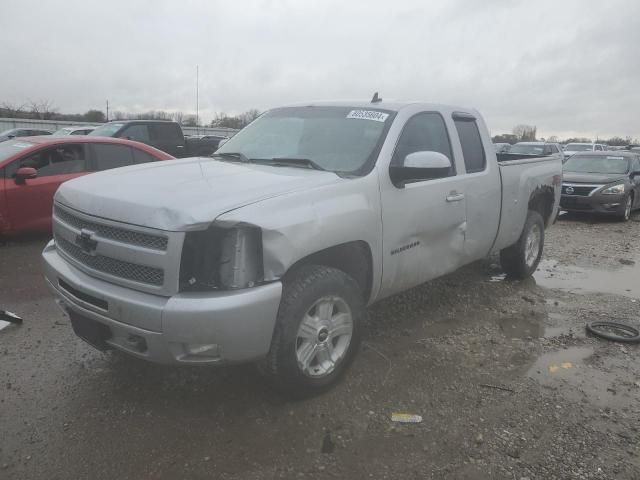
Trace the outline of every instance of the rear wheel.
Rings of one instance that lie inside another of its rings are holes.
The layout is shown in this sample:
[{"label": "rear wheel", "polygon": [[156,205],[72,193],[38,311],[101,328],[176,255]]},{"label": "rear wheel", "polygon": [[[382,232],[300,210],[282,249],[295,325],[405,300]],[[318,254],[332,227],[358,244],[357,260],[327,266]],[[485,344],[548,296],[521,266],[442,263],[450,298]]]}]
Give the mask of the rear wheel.
[{"label": "rear wheel", "polygon": [[356,282],[344,272],[328,267],[311,265],[302,267],[286,281],[270,352],[261,366],[261,370],[274,385],[293,397],[304,397],[326,390],[339,379],[353,358],[361,339],[361,329],[366,312],[362,294]]},{"label": "rear wheel", "polygon": [[500,258],[502,267],[509,277],[520,279],[524,279],[532,275],[537,268],[543,253],[544,241],[544,222],[541,215],[538,212],[530,210],[527,217],[522,233],[517,242],[511,246],[504,249],[500,252]]}]

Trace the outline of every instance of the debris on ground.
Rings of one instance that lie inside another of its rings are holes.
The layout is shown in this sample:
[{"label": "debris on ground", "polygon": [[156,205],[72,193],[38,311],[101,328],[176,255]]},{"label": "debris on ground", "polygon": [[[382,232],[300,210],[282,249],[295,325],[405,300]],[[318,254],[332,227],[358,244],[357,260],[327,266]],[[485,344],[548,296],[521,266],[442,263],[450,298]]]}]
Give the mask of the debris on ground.
[{"label": "debris on ground", "polygon": [[405,423],[421,423],[423,420],[422,416],[414,414],[404,413],[392,413],[391,418],[392,422]]}]

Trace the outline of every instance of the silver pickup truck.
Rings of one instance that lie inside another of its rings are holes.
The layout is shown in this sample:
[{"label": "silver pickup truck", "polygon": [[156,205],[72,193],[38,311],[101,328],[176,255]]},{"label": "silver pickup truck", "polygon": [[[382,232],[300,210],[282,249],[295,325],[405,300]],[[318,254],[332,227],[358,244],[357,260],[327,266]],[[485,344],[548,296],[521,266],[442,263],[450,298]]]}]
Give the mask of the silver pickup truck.
[{"label": "silver pickup truck", "polygon": [[526,278],[536,269],[543,250],[545,228],[557,217],[563,162],[558,158],[496,154],[482,117],[475,110],[427,103],[310,103],[269,110],[223,145],[212,157],[140,165],[97,173],[64,183],[56,194],[53,214],[54,238],[43,251],[46,281],[70,316],[76,334],[99,349],[114,348],[143,359],[170,364],[216,364],[257,361],[263,373],[278,386],[298,394],[317,392],[329,386],[345,371],[360,342],[368,304],[438,277],[499,250],[503,269],[514,278]]}]

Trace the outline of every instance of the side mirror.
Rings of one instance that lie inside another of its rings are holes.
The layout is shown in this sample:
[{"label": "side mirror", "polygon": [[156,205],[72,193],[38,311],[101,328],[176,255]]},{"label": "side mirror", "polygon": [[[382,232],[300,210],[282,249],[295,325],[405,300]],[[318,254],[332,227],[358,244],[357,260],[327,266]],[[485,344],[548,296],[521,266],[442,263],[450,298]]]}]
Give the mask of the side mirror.
[{"label": "side mirror", "polygon": [[37,177],[37,171],[35,168],[27,167],[22,167],[17,170],[14,176],[15,182],[17,184],[24,184],[27,179],[33,179]]},{"label": "side mirror", "polygon": [[640,176],[640,171],[634,171],[630,173],[632,178],[639,176]]},{"label": "side mirror", "polygon": [[16,137],[16,135],[14,134],[11,134],[7,135],[8,140],[9,139],[12,139]]},{"label": "side mirror", "polygon": [[442,153],[431,151],[420,151],[409,154],[405,157],[403,165],[398,166],[390,165],[390,177],[394,185],[401,188],[409,182],[448,177],[452,167],[452,161]]}]

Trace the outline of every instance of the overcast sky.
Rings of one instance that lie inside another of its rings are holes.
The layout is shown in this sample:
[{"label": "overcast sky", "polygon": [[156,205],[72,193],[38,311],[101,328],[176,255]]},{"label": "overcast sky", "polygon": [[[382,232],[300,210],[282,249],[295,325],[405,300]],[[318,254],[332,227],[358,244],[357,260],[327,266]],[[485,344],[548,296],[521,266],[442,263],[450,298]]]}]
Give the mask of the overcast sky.
[{"label": "overcast sky", "polygon": [[83,112],[93,108],[103,109],[108,98],[113,110],[133,111],[162,110],[195,113],[196,64],[200,66],[200,117],[209,122],[215,112],[237,113],[253,108],[263,110],[291,102],[330,99],[368,99],[376,89],[384,99],[417,100],[475,106],[483,113],[493,134],[510,131],[516,123],[537,124],[539,135],[640,136],[640,2],[633,0],[410,0],[362,1],[348,0],[298,1],[231,0],[217,1],[113,0],[97,2],[89,0],[18,0],[3,3],[0,18],[0,102],[22,103],[30,99],[50,99],[61,112]]}]

